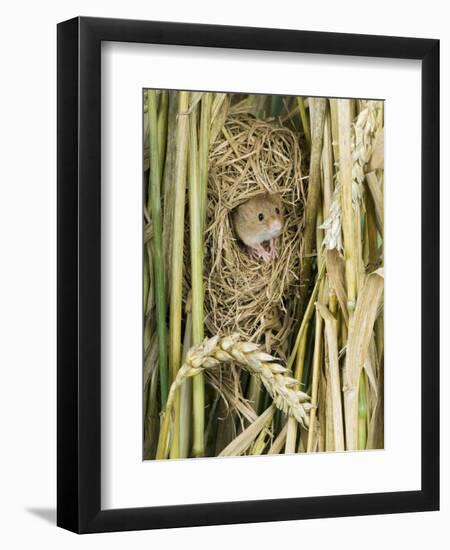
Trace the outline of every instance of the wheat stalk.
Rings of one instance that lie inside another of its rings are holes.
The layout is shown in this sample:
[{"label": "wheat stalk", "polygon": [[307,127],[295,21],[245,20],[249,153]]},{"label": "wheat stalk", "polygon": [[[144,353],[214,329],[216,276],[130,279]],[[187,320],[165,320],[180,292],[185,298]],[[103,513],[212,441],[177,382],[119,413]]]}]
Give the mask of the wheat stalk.
[{"label": "wheat stalk", "polygon": [[[363,192],[363,182],[366,175],[367,168],[377,144],[377,137],[382,131],[380,118],[379,114],[382,108],[382,101],[368,100],[354,122],[351,127],[351,137],[350,141],[352,165],[351,169],[352,185],[352,199],[353,209],[360,202]],[[339,253],[343,253],[342,233],[341,186],[338,178],[332,199],[330,210],[327,218],[320,227],[325,230],[324,246],[328,249],[337,249]],[[382,220],[382,214],[378,216],[377,221]],[[377,201],[377,205],[382,203],[382,199]]]},{"label": "wheat stalk", "polygon": [[162,423],[156,458],[161,459],[167,456],[169,426],[176,392],[186,379],[222,364],[233,363],[237,364],[250,373],[259,378],[272,398],[277,408],[296,419],[303,426],[309,426],[308,412],[311,408],[308,395],[298,390],[298,382],[290,376],[287,368],[276,362],[276,358],[261,351],[260,345],[242,340],[239,334],[234,333],[230,336],[223,337],[215,336],[211,338],[207,338],[200,344],[191,348],[187,353],[185,362],[179,370],[170,388]]}]

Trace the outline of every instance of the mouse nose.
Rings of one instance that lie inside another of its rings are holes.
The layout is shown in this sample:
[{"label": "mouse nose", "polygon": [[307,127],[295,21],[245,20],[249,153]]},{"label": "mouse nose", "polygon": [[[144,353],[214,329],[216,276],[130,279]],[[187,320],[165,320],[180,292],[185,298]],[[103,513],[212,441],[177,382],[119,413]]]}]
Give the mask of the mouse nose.
[{"label": "mouse nose", "polygon": [[274,220],[271,222],[270,229],[273,233],[280,231],[282,229],[282,225],[280,220]]}]

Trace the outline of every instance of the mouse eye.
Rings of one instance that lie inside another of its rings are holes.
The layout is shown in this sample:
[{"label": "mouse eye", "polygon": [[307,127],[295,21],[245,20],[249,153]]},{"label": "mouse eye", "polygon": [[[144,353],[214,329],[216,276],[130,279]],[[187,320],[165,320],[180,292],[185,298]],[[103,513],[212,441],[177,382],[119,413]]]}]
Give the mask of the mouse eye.
[{"label": "mouse eye", "polygon": [[276,214],[278,214],[279,216],[280,212],[280,211],[278,207],[276,207],[275,210]]},{"label": "mouse eye", "polygon": [[263,213],[259,213],[258,216],[259,221],[263,221],[264,217]]}]

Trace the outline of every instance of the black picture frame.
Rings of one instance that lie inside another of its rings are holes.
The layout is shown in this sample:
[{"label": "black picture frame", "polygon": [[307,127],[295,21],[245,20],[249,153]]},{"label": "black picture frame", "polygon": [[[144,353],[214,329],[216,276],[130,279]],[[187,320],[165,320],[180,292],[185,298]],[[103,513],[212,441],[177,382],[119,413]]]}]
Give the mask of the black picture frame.
[{"label": "black picture frame", "polygon": [[[439,40],[426,39],[177,23],[77,17],[58,25],[58,81],[57,131],[58,153],[58,281],[57,466],[57,525],[78,533],[85,533],[300,519],[438,510],[439,506]],[[422,60],[422,111],[421,115],[422,149],[422,238],[421,403],[421,468],[422,490],[414,491],[330,496],[105,510],[101,510],[101,428],[100,405],[101,381],[100,356],[101,319],[100,310],[101,283],[100,184],[100,129],[101,125],[100,54],[102,41],[112,41],[343,55]]]}]

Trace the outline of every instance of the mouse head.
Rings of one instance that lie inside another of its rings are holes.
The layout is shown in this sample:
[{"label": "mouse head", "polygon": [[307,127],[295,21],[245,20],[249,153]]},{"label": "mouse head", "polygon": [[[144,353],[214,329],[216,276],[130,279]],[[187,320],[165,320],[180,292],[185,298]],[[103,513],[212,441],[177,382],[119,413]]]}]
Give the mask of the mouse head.
[{"label": "mouse head", "polygon": [[282,203],[280,196],[276,194],[265,193],[256,196],[239,206],[236,213],[239,219],[241,229],[253,235],[257,236],[259,242],[263,242],[279,236],[283,228]]}]

